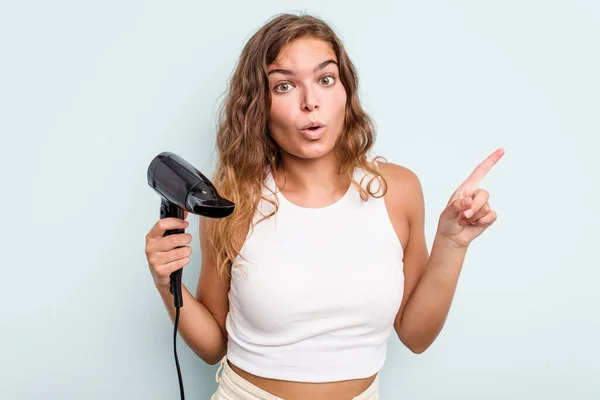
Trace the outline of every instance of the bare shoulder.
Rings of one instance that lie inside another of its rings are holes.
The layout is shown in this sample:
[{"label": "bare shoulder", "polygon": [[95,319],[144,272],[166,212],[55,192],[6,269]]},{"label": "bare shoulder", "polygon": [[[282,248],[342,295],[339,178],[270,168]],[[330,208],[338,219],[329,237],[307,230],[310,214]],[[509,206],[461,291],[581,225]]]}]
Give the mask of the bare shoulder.
[{"label": "bare shoulder", "polygon": [[378,161],[379,168],[387,184],[387,189],[386,197],[389,201],[390,205],[395,205],[391,208],[399,208],[410,212],[415,207],[419,207],[423,197],[421,183],[416,173],[407,167],[399,165],[394,163]]},{"label": "bare shoulder", "polygon": [[409,168],[394,163],[378,161],[379,170],[386,182],[387,190],[384,199],[390,221],[405,253],[409,250],[409,241],[412,232],[414,238],[415,227],[423,224],[423,196],[420,181],[416,174]]}]

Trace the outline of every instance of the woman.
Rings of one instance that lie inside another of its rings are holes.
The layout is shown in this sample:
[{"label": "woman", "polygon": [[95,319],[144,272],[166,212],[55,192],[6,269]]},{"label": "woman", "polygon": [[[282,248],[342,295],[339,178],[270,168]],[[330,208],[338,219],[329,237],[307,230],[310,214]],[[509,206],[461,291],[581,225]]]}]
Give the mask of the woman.
[{"label": "woman", "polygon": [[[212,399],[378,399],[378,372],[385,362],[387,340],[393,331],[414,354],[424,352],[438,336],[446,318],[469,243],[497,219],[488,203],[489,193],[477,187],[482,178],[504,153],[501,149],[489,156],[456,191],[440,217],[430,257],[424,237],[424,203],[419,179],[411,170],[370,156],[375,134],[370,118],[360,106],[356,71],[337,36],[327,24],[312,16],[279,15],[257,31],[245,46],[232,80],[217,136],[218,162],[213,182],[220,193],[237,204],[234,213],[226,219],[200,219],[202,266],[195,299],[185,287],[179,330],[186,343],[208,364],[221,363],[216,379],[220,384]],[[191,234],[163,236],[165,230],[188,227],[188,223],[177,218],[159,220],[147,236],[146,253],[156,286],[173,321],[175,313],[169,287],[169,274],[189,263]]]}]

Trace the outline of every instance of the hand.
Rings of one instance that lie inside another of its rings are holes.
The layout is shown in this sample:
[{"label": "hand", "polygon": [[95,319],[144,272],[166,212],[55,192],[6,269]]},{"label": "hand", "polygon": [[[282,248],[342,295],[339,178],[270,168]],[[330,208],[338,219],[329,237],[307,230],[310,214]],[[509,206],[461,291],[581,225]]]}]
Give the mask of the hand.
[{"label": "hand", "polygon": [[438,227],[438,234],[448,238],[461,247],[467,247],[477,237],[496,221],[497,217],[496,213],[490,208],[489,201],[489,193],[485,190],[478,188],[479,184],[486,175],[504,154],[504,150],[500,148],[483,161],[459,187],[452,195],[445,210],[441,214]]},{"label": "hand", "polygon": [[187,245],[192,241],[192,236],[187,233],[175,234],[163,236],[167,230],[176,229],[186,229],[190,224],[185,220],[188,214],[186,210],[184,213],[184,219],[176,218],[164,218],[157,221],[146,236],[146,241],[145,252],[156,287],[169,287],[171,273],[183,267],[189,263],[189,257],[192,251],[191,247]]}]

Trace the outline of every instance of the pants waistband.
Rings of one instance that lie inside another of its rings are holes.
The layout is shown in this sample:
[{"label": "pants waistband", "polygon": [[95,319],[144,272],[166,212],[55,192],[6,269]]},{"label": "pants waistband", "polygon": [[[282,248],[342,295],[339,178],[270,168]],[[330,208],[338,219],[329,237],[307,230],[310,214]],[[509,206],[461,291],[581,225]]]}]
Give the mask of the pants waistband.
[{"label": "pants waistband", "polygon": [[[220,384],[217,392],[220,390],[228,393],[231,398],[239,399],[258,400],[284,400],[256,386],[237,374],[229,365],[225,355],[221,361],[216,373],[215,378],[216,382]],[[378,390],[379,376],[376,377],[372,384],[362,393],[351,400],[379,400]]]}]

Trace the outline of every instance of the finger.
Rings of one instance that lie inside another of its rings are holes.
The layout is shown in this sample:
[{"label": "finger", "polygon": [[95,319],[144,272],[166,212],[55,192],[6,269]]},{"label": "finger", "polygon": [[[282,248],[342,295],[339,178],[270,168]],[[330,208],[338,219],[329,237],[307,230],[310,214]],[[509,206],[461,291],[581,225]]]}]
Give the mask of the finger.
[{"label": "finger", "polygon": [[489,193],[485,190],[481,189],[477,189],[473,195],[473,202],[472,206],[468,209],[464,210],[463,213],[464,217],[468,219],[472,219],[481,209],[488,201],[489,197]]},{"label": "finger", "polygon": [[184,246],[179,248],[173,249],[169,251],[163,252],[154,252],[148,255],[147,259],[150,266],[155,272],[159,272],[165,265],[190,256],[192,252],[192,248],[189,246]]},{"label": "finger", "polygon": [[184,210],[184,214],[183,218],[184,220],[187,219],[188,213],[189,215],[188,211]]},{"label": "finger", "polygon": [[147,235],[147,239],[154,239],[162,237],[167,230],[176,229],[184,229],[189,226],[189,222],[183,220],[183,219],[170,217],[168,218],[163,218],[156,222]]},{"label": "finger", "polygon": [[185,246],[177,248],[164,252],[160,252],[154,255],[154,263],[159,265],[163,265],[185,258],[190,256],[192,252],[192,248],[189,246]]},{"label": "finger", "polygon": [[182,268],[189,263],[190,259],[189,257],[185,257],[180,259],[173,261],[159,267],[157,273],[161,278],[165,278],[169,277],[171,273],[177,270]]},{"label": "finger", "polygon": [[492,209],[489,213],[482,217],[480,219],[473,223],[473,225],[478,226],[488,226],[493,224],[497,219],[497,215],[495,211],[493,210]]},{"label": "finger", "polygon": [[465,181],[462,186],[477,187],[482,180],[496,163],[499,161],[504,154],[504,150],[501,148],[494,152],[478,165],[468,178]]},{"label": "finger", "polygon": [[460,198],[456,199],[449,204],[442,214],[444,218],[452,220],[457,219],[461,216],[463,211],[471,207],[472,205],[473,199],[467,197],[465,198]]},{"label": "finger", "polygon": [[187,233],[180,233],[166,236],[158,240],[153,241],[149,246],[152,252],[166,252],[179,247],[188,245],[192,240],[191,234]]},{"label": "finger", "polygon": [[470,219],[471,224],[472,223],[476,222],[479,220],[483,217],[491,212],[491,208],[488,201],[479,209],[480,210],[474,214]]}]

